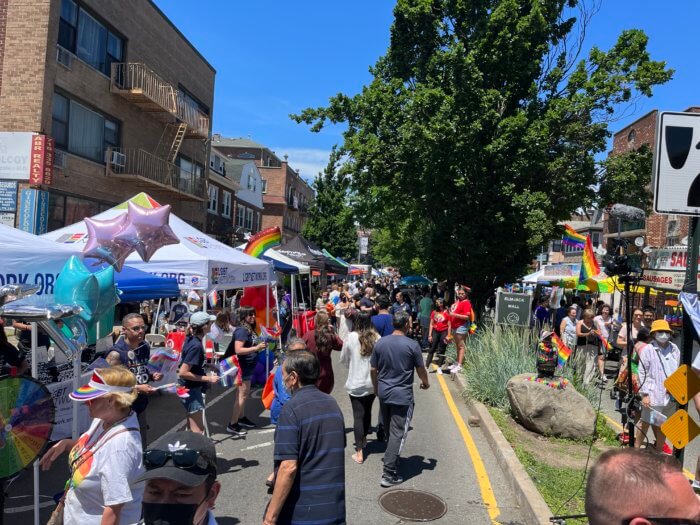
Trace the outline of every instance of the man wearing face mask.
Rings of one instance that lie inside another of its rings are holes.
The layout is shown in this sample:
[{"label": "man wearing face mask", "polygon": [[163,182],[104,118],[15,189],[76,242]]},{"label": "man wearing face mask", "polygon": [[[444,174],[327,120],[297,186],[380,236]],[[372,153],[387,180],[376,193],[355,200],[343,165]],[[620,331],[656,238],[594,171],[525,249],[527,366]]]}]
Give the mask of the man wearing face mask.
[{"label": "man wearing face mask", "polygon": [[195,432],[182,431],[166,434],[153,443],[144,453],[143,461],[146,471],[135,483],[146,481],[142,505],[143,512],[142,525],[217,525],[212,511],[221,487],[217,480],[216,451],[213,442],[203,435]]},{"label": "man wearing face mask", "polygon": [[[639,357],[639,380],[643,411],[642,415],[641,428],[637,433],[635,447],[641,447],[648,429],[650,417],[654,415],[654,411],[659,412],[669,418],[677,409],[676,401],[671,397],[664,385],[665,380],[677,370],[680,364],[681,355],[677,346],[670,341],[671,335],[671,330],[667,320],[654,320],[651,327],[652,342],[641,349]],[[652,426],[656,439],[656,451],[663,452],[665,441],[665,437],[661,430],[660,425],[654,425],[652,420]]]}]

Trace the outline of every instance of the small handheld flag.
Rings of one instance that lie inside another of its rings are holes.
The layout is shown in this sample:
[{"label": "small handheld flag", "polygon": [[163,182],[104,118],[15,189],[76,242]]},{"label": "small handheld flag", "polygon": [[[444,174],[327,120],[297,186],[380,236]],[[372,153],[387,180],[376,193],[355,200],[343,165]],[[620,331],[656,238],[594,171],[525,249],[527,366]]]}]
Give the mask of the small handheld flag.
[{"label": "small handheld flag", "polygon": [[179,398],[184,399],[189,397],[189,389],[176,383],[170,383],[156,387],[156,389],[165,392],[165,393],[176,394]]},{"label": "small handheld flag", "polygon": [[562,368],[566,364],[571,354],[571,350],[564,343],[556,334],[552,334],[552,340],[553,346],[557,348],[558,356],[558,367]]},{"label": "small handheld flag", "polygon": [[238,382],[236,381],[239,369],[237,356],[233,355],[224,359],[219,362],[219,373],[222,386],[227,387],[231,387]]}]

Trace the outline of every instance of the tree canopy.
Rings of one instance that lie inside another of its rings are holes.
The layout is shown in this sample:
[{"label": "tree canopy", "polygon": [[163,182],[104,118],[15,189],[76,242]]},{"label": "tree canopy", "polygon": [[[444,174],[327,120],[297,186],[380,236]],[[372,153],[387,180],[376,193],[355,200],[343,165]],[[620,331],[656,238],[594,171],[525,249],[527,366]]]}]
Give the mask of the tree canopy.
[{"label": "tree canopy", "polygon": [[609,204],[620,203],[640,208],[646,211],[650,211],[652,201],[651,184],[653,165],[653,154],[652,149],[644,143],[640,148],[616,155],[612,155],[601,162],[600,181],[600,186],[598,194],[598,203],[601,208]]},{"label": "tree canopy", "polygon": [[347,173],[339,166],[343,151],[333,148],[324,172],[319,173],[312,184],[315,193],[315,197],[309,209],[308,218],[302,230],[302,235],[326,249],[333,255],[348,260],[357,254],[358,248],[357,232],[352,208],[349,204],[349,185]]},{"label": "tree canopy", "polygon": [[519,277],[540,247],[555,234],[557,221],[567,218],[573,210],[593,203],[597,176],[594,156],[605,150],[609,124],[619,106],[641,96],[651,97],[653,86],[670,80],[672,73],[663,62],[650,59],[646,35],[640,30],[625,30],[608,52],[595,47],[581,59],[582,39],[590,14],[586,3],[573,0],[397,0],[389,48],[371,69],[373,80],[353,97],[341,93],[331,97],[327,107],[309,108],[292,117],[319,132],[327,122],[347,124],[343,142],[357,217],[363,226],[381,230],[394,239],[404,257],[412,253],[429,275],[468,283],[477,295],[489,294],[494,286]]}]

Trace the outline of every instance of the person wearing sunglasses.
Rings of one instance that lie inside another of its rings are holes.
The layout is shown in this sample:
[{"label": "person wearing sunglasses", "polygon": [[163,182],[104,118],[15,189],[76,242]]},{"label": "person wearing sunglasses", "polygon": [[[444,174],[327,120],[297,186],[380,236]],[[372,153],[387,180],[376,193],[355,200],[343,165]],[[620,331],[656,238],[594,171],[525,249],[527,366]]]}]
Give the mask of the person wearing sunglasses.
[{"label": "person wearing sunglasses", "polygon": [[40,461],[40,467],[47,471],[58,457],[68,451],[70,474],[65,491],[55,512],[63,512],[63,523],[88,525],[136,524],[140,518],[142,487],[131,487],[131,483],[143,473],[142,458],[142,446],[137,417],[131,407],[137,397],[136,382],[133,373],[123,366],[93,370],[91,381],[68,395],[73,401],[86,403],[92,422],[88,430],[77,440],[63,439],[50,448]]},{"label": "person wearing sunglasses", "polygon": [[655,454],[632,448],[617,448],[601,454],[590,472],[587,483],[585,501],[585,509],[590,525],[700,525],[700,499],[696,496],[682,471],[681,466],[675,458],[662,454]]},{"label": "person wearing sunglasses", "polygon": [[146,472],[135,480],[135,485],[145,482],[142,509],[142,525],[217,525],[212,512],[222,485],[217,480],[217,462],[215,446],[211,440],[203,435],[191,432],[181,431],[167,434],[158,439],[144,452],[143,461]]},{"label": "person wearing sunglasses", "polygon": [[[129,313],[122,319],[123,337],[119,339],[107,353],[108,357],[112,358],[114,362],[126,366],[134,375],[136,379],[136,388],[138,396],[132,407],[138,417],[143,447],[147,446],[147,431],[148,427],[146,415],[146,409],[148,405],[148,396],[157,390],[147,383],[151,381],[157,381],[163,378],[160,372],[150,373],[147,367],[150,356],[150,345],[145,341],[146,327],[143,317],[137,313]],[[114,355],[113,352],[118,353],[118,361]]]}]

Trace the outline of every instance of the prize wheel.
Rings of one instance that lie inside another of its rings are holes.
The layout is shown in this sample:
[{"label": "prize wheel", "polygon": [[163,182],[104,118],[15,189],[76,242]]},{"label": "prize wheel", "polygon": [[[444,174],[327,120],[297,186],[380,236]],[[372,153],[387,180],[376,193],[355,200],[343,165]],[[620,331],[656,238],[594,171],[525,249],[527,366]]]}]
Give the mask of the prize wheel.
[{"label": "prize wheel", "polygon": [[45,449],[48,444],[53,426],[55,408],[51,393],[46,387],[35,379],[24,377],[7,377],[0,380],[0,479],[5,479],[13,476],[30,465]]}]

